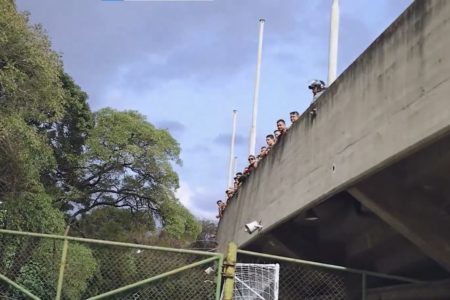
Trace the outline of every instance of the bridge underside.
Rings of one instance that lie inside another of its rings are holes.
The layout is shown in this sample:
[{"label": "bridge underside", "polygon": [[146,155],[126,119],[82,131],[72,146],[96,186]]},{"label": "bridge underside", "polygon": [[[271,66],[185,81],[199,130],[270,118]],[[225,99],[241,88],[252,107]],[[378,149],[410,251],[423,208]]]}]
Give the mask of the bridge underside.
[{"label": "bridge underside", "polygon": [[450,258],[450,134],[396,163],[360,181],[350,188],[327,199],[309,210],[298,213],[269,231],[263,232],[249,243],[244,245],[245,249],[341,265],[385,273],[401,275],[419,279],[435,281],[450,278]]},{"label": "bridge underside", "polygon": [[[410,286],[407,292],[398,286],[373,289],[372,299],[450,299],[450,118],[450,58],[448,33],[450,29],[450,2],[442,0],[414,1],[414,2],[327,90],[314,104],[318,114],[309,114],[310,107],[277,144],[231,200],[219,225],[218,234],[219,249],[224,253],[227,243],[234,240],[240,248],[249,250],[340,265],[425,280],[428,284]],[[244,225],[253,221],[260,221],[264,227],[260,233],[248,234],[243,230]],[[412,298],[404,295],[421,295],[429,293],[427,297]]]}]

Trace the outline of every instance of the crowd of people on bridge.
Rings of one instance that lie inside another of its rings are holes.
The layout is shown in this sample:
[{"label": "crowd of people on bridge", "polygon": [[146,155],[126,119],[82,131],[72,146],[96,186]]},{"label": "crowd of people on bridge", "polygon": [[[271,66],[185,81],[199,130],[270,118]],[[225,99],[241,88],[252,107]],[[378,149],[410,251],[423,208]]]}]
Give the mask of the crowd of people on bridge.
[{"label": "crowd of people on bridge", "polygon": [[[268,155],[269,155],[272,149],[278,141],[280,141],[287,132],[289,128],[288,128],[284,119],[280,119],[276,121],[276,128],[273,133],[266,135],[266,145],[260,148],[260,153],[257,155],[250,154],[248,157],[248,166],[244,168],[243,172],[237,172],[234,178],[233,186],[229,187],[225,192],[227,201],[217,200],[218,213],[217,218],[221,219],[225,211],[226,207],[232,200],[234,195],[238,190],[239,188],[257,167],[259,162],[260,162]],[[313,97],[312,102],[313,106],[310,112],[314,117],[317,113],[317,109],[314,105],[315,102],[326,89],[324,81],[320,80],[313,80],[308,87],[312,91]],[[289,114],[291,126],[300,119],[300,115],[298,111],[293,111]]]}]

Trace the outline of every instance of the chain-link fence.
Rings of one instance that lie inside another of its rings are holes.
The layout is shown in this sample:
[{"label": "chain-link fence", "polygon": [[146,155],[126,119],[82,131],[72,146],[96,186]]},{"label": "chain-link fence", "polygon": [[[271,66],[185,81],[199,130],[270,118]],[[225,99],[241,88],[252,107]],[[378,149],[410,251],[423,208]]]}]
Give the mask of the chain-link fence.
[{"label": "chain-link fence", "polygon": [[[0,299],[117,299],[218,299],[220,294],[222,255],[215,253],[132,244],[39,234],[0,230]],[[204,271],[209,268],[209,272]]]},{"label": "chain-link fence", "polygon": [[[278,291],[278,296],[269,299],[291,300],[355,300],[366,299],[369,289],[384,286],[391,286],[410,283],[417,283],[418,281],[406,278],[347,268],[339,266],[325,264],[259,253],[241,250],[237,250],[237,262],[247,264],[275,264],[279,265]],[[259,292],[254,292],[252,298],[247,299],[263,299],[258,296],[264,294]],[[248,283],[247,289],[252,289],[253,284],[252,279]],[[235,291],[235,295],[239,295],[239,291]],[[235,276],[239,276],[237,271]],[[268,289],[270,285],[266,285]]]},{"label": "chain-link fence", "polygon": [[234,286],[225,284],[225,299],[233,299],[291,300],[342,300],[365,299],[370,289],[374,288],[419,282],[410,279],[301,260],[241,250],[237,250],[237,262],[235,244],[233,254],[228,253],[226,265],[222,255],[216,253],[96,240],[4,230],[0,230],[0,299],[123,299],[127,300],[148,299],[168,300],[187,299],[198,300],[219,299],[223,270],[226,282],[235,282]]}]

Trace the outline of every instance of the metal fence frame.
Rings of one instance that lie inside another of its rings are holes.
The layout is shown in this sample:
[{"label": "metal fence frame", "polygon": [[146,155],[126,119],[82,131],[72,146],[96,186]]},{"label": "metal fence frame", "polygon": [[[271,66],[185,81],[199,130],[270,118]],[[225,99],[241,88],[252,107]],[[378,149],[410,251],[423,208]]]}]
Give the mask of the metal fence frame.
[{"label": "metal fence frame", "polygon": [[[149,250],[165,252],[189,254],[204,256],[205,259],[189,264],[137,282],[123,286],[105,293],[88,298],[89,300],[99,299],[103,299],[107,297],[115,295],[170,276],[192,268],[213,262],[217,262],[218,267],[215,273],[215,281],[216,285],[215,296],[216,300],[220,300],[220,295],[222,276],[222,269],[224,258],[221,253],[217,253],[184,249],[179,249],[128,243],[82,238],[67,236],[67,229],[64,236],[58,235],[27,232],[0,229],[0,234],[4,234],[17,236],[36,237],[63,241],[62,253],[55,300],[61,300],[67,255],[67,251],[69,247],[69,242],[79,242],[89,244],[116,246],[130,248],[134,248],[140,250]],[[0,273],[0,280],[5,282],[33,300],[40,300],[40,298],[33,294],[24,287],[11,280]]]},{"label": "metal fence frame", "polygon": [[[224,279],[223,290],[224,300],[231,300],[233,297],[235,269],[236,263],[240,262],[237,256],[239,254],[257,258],[264,258],[270,260],[283,262],[324,269],[332,271],[339,271],[361,275],[362,293],[361,299],[365,300],[367,292],[367,276],[399,281],[407,283],[424,283],[422,281],[401,276],[391,275],[328,264],[267,254],[238,249],[235,243],[229,243],[226,260],[224,260],[224,256],[220,253],[183,249],[179,249],[128,243],[73,237],[67,236],[67,229],[64,236],[60,235],[34,233],[0,229],[0,234],[42,238],[64,241],[61,253],[61,258],[55,300],[60,300],[62,296],[63,285],[68,248],[70,242],[79,242],[89,244],[112,246],[117,246],[142,250],[150,250],[171,253],[179,253],[203,256],[206,258],[165,272],[100,294],[89,298],[90,300],[99,299],[103,299],[144,285],[179,273],[196,267],[214,262],[218,263],[215,272],[215,299],[219,300],[221,296],[222,278]],[[0,273],[0,280],[6,283],[22,293],[29,298],[35,300],[40,300],[40,298],[32,293],[24,287]]]},{"label": "metal fence frame", "polygon": [[[235,245],[228,249],[236,249],[236,254],[240,254],[260,258],[266,258],[271,260],[284,262],[297,264],[306,266],[320,268],[335,271],[339,271],[356,274],[361,276],[362,287],[361,285],[362,292],[361,299],[365,300],[367,295],[367,278],[368,276],[385,279],[399,281],[406,283],[424,283],[424,281],[413,279],[407,277],[392,275],[369,271],[345,267],[337,265],[327,264],[311,261],[304,260],[285,257],[261,253],[238,249],[237,250]],[[236,260],[240,263],[239,259]]]}]

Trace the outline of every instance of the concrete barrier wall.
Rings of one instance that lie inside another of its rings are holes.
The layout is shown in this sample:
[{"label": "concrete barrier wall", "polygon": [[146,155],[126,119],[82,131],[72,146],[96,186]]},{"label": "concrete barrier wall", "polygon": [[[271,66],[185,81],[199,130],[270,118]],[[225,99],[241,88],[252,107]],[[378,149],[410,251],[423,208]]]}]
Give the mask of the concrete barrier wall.
[{"label": "concrete barrier wall", "polygon": [[219,225],[218,238],[220,249],[224,250],[228,242],[232,240],[242,246],[258,235],[244,233],[244,223],[260,219],[266,230],[306,207],[311,206],[358,181],[363,177],[387,166],[450,131],[450,1],[440,0],[418,0],[413,3],[333,84],[317,101],[318,111],[315,119],[306,111],[299,122],[292,126],[287,134],[240,189],[238,194],[229,205]]}]

